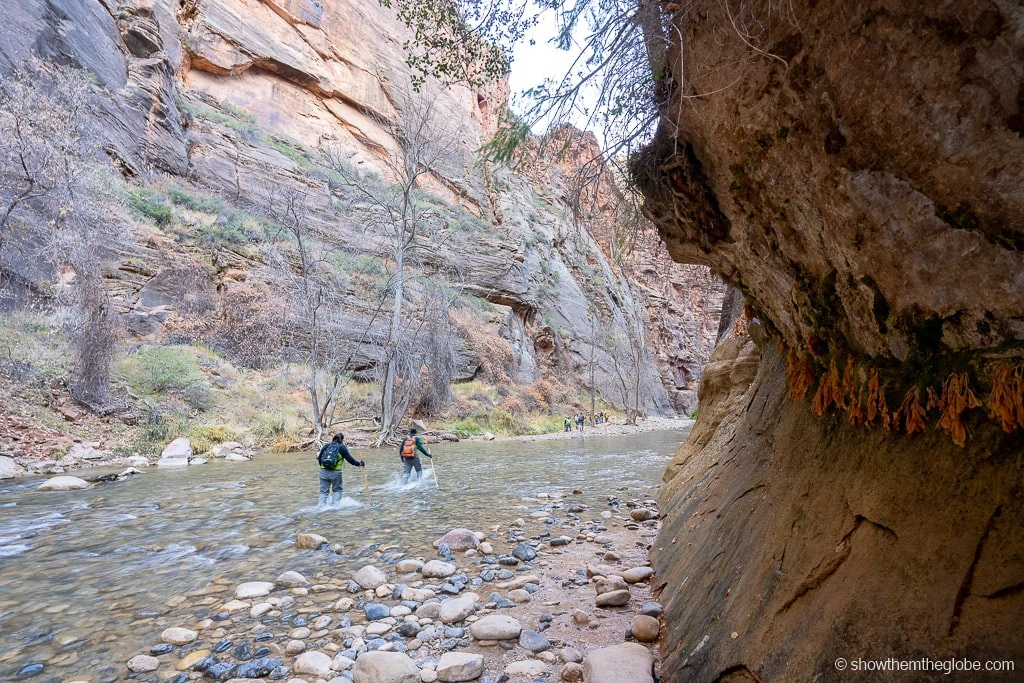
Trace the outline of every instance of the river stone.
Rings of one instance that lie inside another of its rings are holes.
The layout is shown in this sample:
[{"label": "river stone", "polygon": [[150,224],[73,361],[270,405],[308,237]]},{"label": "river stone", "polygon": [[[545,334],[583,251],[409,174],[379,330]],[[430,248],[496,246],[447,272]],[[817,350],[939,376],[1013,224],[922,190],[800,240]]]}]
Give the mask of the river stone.
[{"label": "river stone", "polygon": [[653,683],[653,657],[650,651],[642,645],[627,642],[615,646],[597,649],[589,652],[583,662],[584,672],[584,680],[588,683]]},{"label": "river stone", "polygon": [[421,561],[413,559],[405,559],[398,561],[395,565],[395,571],[399,573],[409,573],[416,572],[422,569],[425,564]]},{"label": "river stone", "polygon": [[8,479],[16,477],[20,473],[20,469],[13,459],[7,456],[0,456],[0,479]]},{"label": "river stone", "polygon": [[427,589],[418,589],[406,587],[402,591],[399,598],[404,601],[409,601],[423,603],[437,596],[434,591]]},{"label": "river stone", "polygon": [[566,536],[559,536],[552,538],[548,541],[550,546],[555,547],[561,546],[565,546],[571,543],[572,539]]},{"label": "river stone", "polygon": [[321,535],[309,533],[299,533],[296,538],[296,549],[311,549],[315,550],[328,543],[327,539]]},{"label": "river stone", "polygon": [[631,511],[630,515],[633,520],[641,522],[646,521],[652,519],[655,515],[649,510],[642,508],[638,509],[635,509]]},{"label": "river stone", "polygon": [[221,608],[221,612],[231,613],[250,608],[250,603],[238,600],[231,600],[223,605]]},{"label": "river stone", "polygon": [[465,619],[473,613],[476,609],[476,601],[478,596],[472,592],[460,597],[445,600],[441,603],[437,618],[443,623],[447,624],[456,623]]},{"label": "river stone", "polygon": [[429,602],[421,605],[415,610],[415,615],[420,618],[424,618],[435,619],[439,617],[441,602]]},{"label": "river stone", "polygon": [[616,590],[604,594],[598,595],[596,601],[596,606],[601,607],[624,606],[629,602],[631,595],[629,590]]},{"label": "river stone", "polygon": [[296,657],[291,667],[294,674],[308,674],[327,679],[331,673],[331,657],[322,652],[316,651],[308,651],[300,654]]},{"label": "river stone", "polygon": [[437,680],[447,683],[454,683],[475,680],[482,675],[484,667],[483,656],[469,653],[446,652],[440,658],[436,666]]},{"label": "river stone", "polygon": [[379,603],[366,603],[363,608],[367,620],[372,621],[386,618],[390,616],[390,609],[387,605]]},{"label": "river stone", "polygon": [[64,475],[65,476],[56,476],[47,480],[38,486],[36,490],[45,490],[62,491],[86,489],[91,485],[86,481],[77,477]]},{"label": "river stone", "polygon": [[235,590],[234,594],[235,598],[241,600],[267,596],[273,590],[274,584],[270,582],[260,581],[246,582],[238,585]]},{"label": "river stone", "polygon": [[478,548],[479,552],[486,555],[493,554],[494,551],[491,543],[485,541],[481,542]]},{"label": "river stone", "polygon": [[376,589],[386,583],[386,575],[379,569],[372,565],[365,565],[357,571],[353,579],[362,589],[372,590]]},{"label": "river stone", "polygon": [[288,588],[292,588],[296,587],[309,585],[310,581],[299,572],[289,570],[284,572],[275,579],[275,584]]},{"label": "river stone", "polygon": [[433,542],[433,547],[438,548],[443,544],[447,545],[451,551],[456,552],[471,549],[479,548],[480,542],[475,533],[469,529],[461,528],[454,528],[439,539]]},{"label": "river stone", "polygon": [[[510,663],[505,669],[505,673],[509,676],[524,676],[534,678],[542,676],[548,671],[548,667],[544,662],[534,659],[528,659]],[[626,681],[620,681],[617,683],[629,683]]]},{"label": "river stone", "polygon": [[182,437],[174,440],[164,448],[157,463],[158,466],[169,467],[187,466],[190,458],[193,456],[193,450],[189,439]]},{"label": "river stone", "polygon": [[420,670],[420,679],[422,683],[433,683],[438,680],[437,673],[433,670],[424,668]]},{"label": "river stone", "polygon": [[352,683],[420,683],[419,669],[411,658],[402,653],[376,650],[363,653],[357,659],[352,671]]},{"label": "river stone", "polygon": [[134,656],[127,661],[127,668],[134,673],[142,673],[154,671],[159,667],[160,661],[155,657],[143,654],[139,654]]},{"label": "river stone", "polygon": [[287,641],[284,648],[285,654],[294,656],[303,652],[307,649],[307,644],[302,640],[296,639],[292,639]]},{"label": "river stone", "polygon": [[519,604],[530,602],[531,599],[529,591],[520,589],[509,591],[507,598],[515,603],[521,603]]},{"label": "river stone", "polygon": [[211,649],[200,649],[198,650],[194,650],[188,653],[180,660],[176,666],[177,671],[184,671],[191,670],[198,662],[212,654]]},{"label": "river stone", "polygon": [[520,646],[535,653],[543,652],[551,647],[550,641],[537,631],[524,629],[520,634],[518,642]]},{"label": "river stone", "polygon": [[634,638],[638,641],[644,643],[653,642],[657,640],[659,634],[660,628],[659,622],[656,618],[644,615],[637,615],[631,620],[630,629]]},{"label": "river stone", "polygon": [[505,640],[518,638],[522,630],[522,626],[518,620],[510,616],[493,614],[484,617],[473,623],[470,627],[471,634],[478,640]]},{"label": "river stone", "polygon": [[583,655],[576,647],[566,647],[559,651],[560,660],[566,663],[581,663],[583,660]]},{"label": "river stone", "polygon": [[567,683],[578,683],[583,681],[584,672],[584,668],[582,664],[574,662],[567,662],[562,668],[560,675],[561,679]]},{"label": "river stone", "polygon": [[170,643],[174,645],[183,645],[194,641],[199,636],[196,631],[180,627],[171,627],[163,630],[160,637],[163,642]]},{"label": "river stone", "polygon": [[268,676],[276,669],[282,665],[281,660],[270,657],[262,657],[243,663],[239,664],[234,674],[241,679],[256,679]]},{"label": "river stone", "polygon": [[653,617],[659,617],[663,612],[663,606],[658,602],[650,601],[644,603],[639,611],[640,614]]},{"label": "river stone", "polygon": [[535,559],[537,554],[535,549],[526,542],[518,544],[511,554],[518,559],[525,562]]},{"label": "river stone", "polygon": [[622,573],[622,579],[627,583],[631,584],[646,581],[654,575],[654,570],[650,567],[637,567],[628,570]]},{"label": "river stone", "polygon": [[420,570],[423,576],[427,578],[446,578],[456,573],[457,569],[456,565],[438,560],[431,560],[424,565]]},{"label": "river stone", "polygon": [[618,576],[612,576],[605,578],[600,578],[595,581],[595,587],[597,594],[609,593],[613,591],[624,590],[628,589],[628,585],[625,580]]}]

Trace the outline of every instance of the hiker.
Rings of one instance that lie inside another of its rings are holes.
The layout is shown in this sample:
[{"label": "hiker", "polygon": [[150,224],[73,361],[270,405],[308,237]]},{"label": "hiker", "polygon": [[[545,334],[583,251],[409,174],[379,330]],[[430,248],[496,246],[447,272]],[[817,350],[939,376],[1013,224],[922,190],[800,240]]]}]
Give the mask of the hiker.
[{"label": "hiker", "polygon": [[415,469],[417,481],[421,478],[422,468],[420,459],[416,452],[417,450],[421,452],[429,458],[432,458],[432,454],[424,448],[421,439],[417,435],[417,429],[411,428],[407,437],[403,440],[399,446],[399,452],[403,466],[403,474],[402,485],[407,484],[412,470]]},{"label": "hiker", "polygon": [[365,467],[364,461],[354,459],[343,442],[345,436],[341,433],[336,433],[333,437],[331,442],[325,445],[318,454],[319,474],[319,506],[325,506],[328,501],[328,494],[331,493],[331,505],[337,505],[342,497],[342,470],[345,460],[357,467]]},{"label": "hiker", "polygon": [[571,430],[571,425],[569,416],[565,416],[563,423],[563,431],[566,432],[570,432]]}]

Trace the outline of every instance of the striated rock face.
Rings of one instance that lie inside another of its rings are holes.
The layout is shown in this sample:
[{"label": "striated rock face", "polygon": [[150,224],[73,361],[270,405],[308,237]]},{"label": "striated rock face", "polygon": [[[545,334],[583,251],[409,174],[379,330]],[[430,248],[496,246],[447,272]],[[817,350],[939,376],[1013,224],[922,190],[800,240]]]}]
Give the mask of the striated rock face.
[{"label": "striated rock face", "polygon": [[[676,260],[708,264],[745,295],[753,343],[730,338],[715,354],[702,381],[698,423],[666,473],[659,500],[665,524],[652,551],[666,612],[662,643],[665,680],[833,680],[837,658],[1022,659],[1024,640],[1010,632],[1024,613],[1024,513],[1019,433],[989,418],[995,359],[1020,363],[1024,333],[1024,253],[1019,215],[1024,207],[1022,105],[1024,13],[1016,3],[795,3],[780,13],[757,1],[726,15],[726,4],[707,3],[673,18],[682,40],[673,45],[667,91],[668,123],[633,169],[644,188],[648,211]],[[971,385],[989,407],[964,399],[965,448],[938,429],[961,390],[945,391],[954,375]],[[884,404],[863,427],[867,372],[880,371]],[[829,376],[829,367],[849,359],[849,381]],[[848,412],[828,414],[830,387],[846,387],[831,398]]]}]

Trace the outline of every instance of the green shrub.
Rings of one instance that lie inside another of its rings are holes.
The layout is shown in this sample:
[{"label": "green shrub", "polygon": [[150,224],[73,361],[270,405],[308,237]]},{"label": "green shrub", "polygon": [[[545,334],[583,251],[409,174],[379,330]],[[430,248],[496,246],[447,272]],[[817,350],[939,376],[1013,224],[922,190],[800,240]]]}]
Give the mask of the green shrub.
[{"label": "green shrub", "polygon": [[204,424],[191,427],[189,434],[194,453],[204,453],[210,450],[217,444],[229,441],[240,441],[243,435],[243,431],[234,425],[220,424]]},{"label": "green shrub", "polygon": [[217,213],[222,209],[223,203],[218,198],[204,197],[198,196],[177,188],[171,188],[167,189],[167,195],[172,204],[176,206],[182,206],[191,210],[209,213]]},{"label": "green shrub", "polygon": [[127,202],[134,211],[152,221],[160,228],[169,226],[175,219],[174,211],[162,198],[155,195],[152,191],[142,189],[129,192],[127,196]]},{"label": "green shrub", "polygon": [[196,384],[204,384],[202,373],[194,353],[186,347],[170,346],[152,346],[140,349],[129,358],[127,365],[126,379],[133,388],[143,393],[151,395],[167,392],[181,392]]}]

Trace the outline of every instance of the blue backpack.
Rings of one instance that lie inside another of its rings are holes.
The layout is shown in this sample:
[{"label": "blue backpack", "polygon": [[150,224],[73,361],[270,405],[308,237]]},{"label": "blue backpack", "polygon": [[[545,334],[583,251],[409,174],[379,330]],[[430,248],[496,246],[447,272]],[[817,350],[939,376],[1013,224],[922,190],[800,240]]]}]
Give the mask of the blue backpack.
[{"label": "blue backpack", "polygon": [[318,463],[323,469],[332,470],[337,469],[340,459],[341,444],[332,442],[325,445],[321,450],[318,456]]}]

